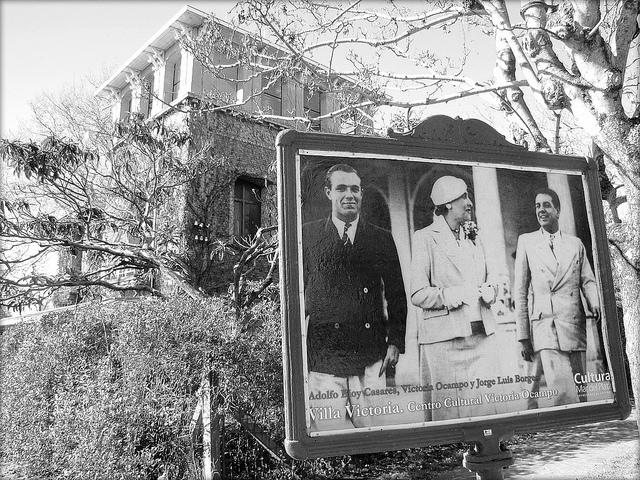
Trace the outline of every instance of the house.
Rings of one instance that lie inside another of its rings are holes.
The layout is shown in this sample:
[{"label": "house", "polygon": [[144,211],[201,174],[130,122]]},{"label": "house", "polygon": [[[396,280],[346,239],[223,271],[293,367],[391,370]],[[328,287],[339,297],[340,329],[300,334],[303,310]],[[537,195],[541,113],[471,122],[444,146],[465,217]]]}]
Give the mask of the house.
[{"label": "house", "polygon": [[[284,128],[308,128],[319,131],[360,133],[359,127],[341,123],[333,118],[326,118],[307,124],[302,117],[316,118],[336,109],[338,97],[319,88],[306,86],[300,75],[275,75],[273,59],[286,54],[279,48],[190,6],[185,6],[147,42],[143,45],[97,89],[97,95],[109,99],[114,123],[135,113],[145,118],[161,119],[174,125],[187,125],[195,146],[208,142],[216,168],[184,187],[167,213],[173,222],[178,222],[184,233],[183,246],[197,284],[206,289],[224,285],[221,281],[228,269],[213,268],[209,243],[213,239],[241,238],[255,233],[259,226],[276,225],[275,167],[275,137]],[[180,40],[197,40],[206,30],[208,35],[217,35],[216,46],[208,56],[211,64],[220,66],[215,72],[208,68]],[[252,62],[238,62],[242,47],[250,43],[259,51]],[[339,78],[335,81],[348,85],[348,80]]]},{"label": "house", "polygon": [[[207,145],[211,168],[188,183],[177,186],[154,218],[154,228],[163,223],[170,224],[180,237],[174,244],[197,286],[209,291],[227,287],[232,267],[228,260],[221,262],[215,254],[215,239],[226,241],[254,234],[259,226],[276,225],[275,162],[275,137],[284,128],[308,128],[319,131],[360,133],[359,127],[327,117],[308,123],[302,117],[317,118],[334,110],[339,103],[338,97],[316,83],[311,87],[299,73],[276,74],[277,58],[287,53],[277,47],[191,6],[185,6],[142,46],[96,90],[96,95],[108,102],[114,123],[133,115],[188,129],[192,139],[188,149]],[[46,261],[34,266],[32,274],[72,277],[78,273],[88,271],[95,255],[78,249],[63,248],[51,251]],[[43,299],[41,303],[10,314],[24,314],[75,304],[87,296],[77,287],[64,287]],[[179,40],[196,39],[207,32],[217,38],[209,58],[213,64],[224,65],[218,72],[212,72]],[[160,276],[148,275],[154,289],[171,290],[172,284]],[[108,279],[124,285],[132,276],[132,270],[121,269]],[[254,59],[240,61],[241,47],[250,44],[257,52]],[[348,79],[332,77],[332,88],[339,84],[350,86]],[[304,63],[322,71],[322,66],[305,59]],[[131,235],[126,240],[133,245],[140,240]],[[106,297],[121,294],[107,291]]]}]

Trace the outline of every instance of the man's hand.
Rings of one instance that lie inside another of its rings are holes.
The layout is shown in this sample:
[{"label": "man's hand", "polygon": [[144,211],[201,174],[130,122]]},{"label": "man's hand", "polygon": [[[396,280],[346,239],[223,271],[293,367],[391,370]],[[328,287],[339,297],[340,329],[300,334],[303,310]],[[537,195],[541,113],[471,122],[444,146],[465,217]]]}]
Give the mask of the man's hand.
[{"label": "man's hand", "polygon": [[596,321],[600,321],[601,315],[600,307],[598,306],[594,306],[591,308],[593,316]]},{"label": "man's hand", "polygon": [[388,345],[387,352],[380,369],[379,373],[379,377],[383,375],[386,370],[388,366],[395,367],[398,361],[400,352],[398,347],[394,345]]},{"label": "man's hand", "polygon": [[534,350],[533,349],[530,339],[522,339],[524,340],[520,340],[521,354],[524,360],[529,362],[533,361]]}]

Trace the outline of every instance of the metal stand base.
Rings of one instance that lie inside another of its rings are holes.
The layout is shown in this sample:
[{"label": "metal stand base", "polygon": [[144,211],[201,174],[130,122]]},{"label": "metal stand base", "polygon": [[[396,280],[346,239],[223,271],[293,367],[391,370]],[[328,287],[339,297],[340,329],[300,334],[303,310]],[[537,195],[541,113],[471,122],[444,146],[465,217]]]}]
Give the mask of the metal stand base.
[{"label": "metal stand base", "polygon": [[475,447],[464,454],[463,459],[463,466],[472,472],[476,473],[477,480],[503,480],[503,470],[514,463],[512,452],[501,445],[500,441],[503,436],[511,436],[510,434],[502,435],[494,434],[491,429],[485,429],[482,436],[473,435],[473,440],[475,443]]}]

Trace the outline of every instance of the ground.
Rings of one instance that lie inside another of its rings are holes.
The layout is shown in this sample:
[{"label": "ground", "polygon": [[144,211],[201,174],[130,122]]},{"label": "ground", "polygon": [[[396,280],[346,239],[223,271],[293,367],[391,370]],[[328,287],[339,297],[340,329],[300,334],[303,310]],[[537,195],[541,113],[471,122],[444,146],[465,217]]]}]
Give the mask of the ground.
[{"label": "ground", "polygon": [[[511,447],[515,461],[514,465],[505,471],[504,479],[551,480],[620,480],[624,479],[635,480],[640,478],[640,443],[636,422],[637,410],[634,409],[628,419],[591,424],[569,428],[563,432],[542,432],[518,437]],[[437,480],[471,480],[476,477],[461,466],[452,470],[430,478]],[[405,479],[421,478],[410,476]]]}]

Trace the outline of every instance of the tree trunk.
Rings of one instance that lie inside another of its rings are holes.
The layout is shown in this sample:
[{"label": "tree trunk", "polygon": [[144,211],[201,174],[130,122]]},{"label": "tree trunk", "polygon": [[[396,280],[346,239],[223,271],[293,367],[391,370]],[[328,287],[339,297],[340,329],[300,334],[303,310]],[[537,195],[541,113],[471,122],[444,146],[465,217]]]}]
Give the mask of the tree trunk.
[{"label": "tree trunk", "polygon": [[[5,191],[4,193],[5,185],[5,171],[4,160],[0,158],[0,202],[4,200],[5,196]],[[0,237],[0,278],[5,276],[6,269],[1,261],[4,259],[4,253],[3,242]],[[6,307],[0,305],[0,319],[8,315]],[[4,206],[1,202],[0,205],[0,214],[4,214]]]},{"label": "tree trunk", "polygon": [[600,129],[594,140],[605,154],[606,158],[610,161],[627,188],[634,188],[640,191],[640,126],[625,118],[621,115],[611,115],[602,117],[599,122]]},{"label": "tree trunk", "polygon": [[[625,236],[629,241],[626,247],[621,245],[622,253],[616,248],[612,249],[614,261],[614,266],[618,272],[619,284],[624,315],[623,319],[626,339],[626,351],[629,363],[632,386],[634,397],[637,403],[640,398],[640,267],[640,189],[627,187],[627,194],[629,213],[625,223]],[[640,414],[637,419],[637,424],[640,432]]]},{"label": "tree trunk", "polygon": [[[624,312],[623,318],[626,338],[626,351],[629,362],[630,372],[634,397],[637,401],[640,397],[640,275],[637,269],[635,271],[629,267],[624,279],[634,279],[630,281],[623,282],[622,291],[622,301]],[[637,418],[637,425],[640,433],[640,414]]]},{"label": "tree trunk", "polygon": [[[593,135],[593,140],[604,153],[608,168],[611,166],[625,186],[628,205],[628,214],[621,229],[615,229],[622,234],[614,239],[620,250],[616,248],[612,249],[613,263],[616,269],[624,314],[623,318],[626,340],[626,351],[629,363],[634,400],[640,400],[640,126],[627,119],[620,108],[617,113],[606,115],[598,115],[596,105],[575,98],[572,104],[574,117],[585,130]],[[636,421],[640,433],[640,415]]]}]

